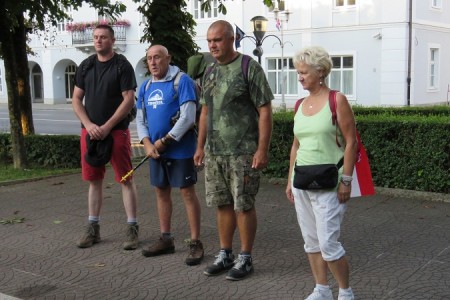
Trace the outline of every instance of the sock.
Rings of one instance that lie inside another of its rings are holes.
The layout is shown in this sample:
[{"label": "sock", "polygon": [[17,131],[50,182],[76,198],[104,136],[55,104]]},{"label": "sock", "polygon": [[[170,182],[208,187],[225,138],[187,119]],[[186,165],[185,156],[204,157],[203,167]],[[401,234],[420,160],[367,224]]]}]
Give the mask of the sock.
[{"label": "sock", "polygon": [[339,294],[342,295],[349,295],[353,294],[351,287],[350,287],[346,289],[340,288],[339,289]]},{"label": "sock", "polygon": [[227,249],[223,248],[219,251],[224,251],[227,255],[227,256],[231,254],[232,253],[232,249]]},{"label": "sock", "polygon": [[319,292],[326,292],[331,289],[330,288],[328,285],[316,284],[316,287]]},{"label": "sock", "polygon": [[172,237],[170,232],[166,233],[162,233],[162,238],[165,239],[171,239]]},{"label": "sock", "polygon": [[249,252],[241,252],[240,255],[247,259],[247,258],[251,258],[251,253]]},{"label": "sock", "polygon": [[137,225],[137,218],[128,218],[127,220],[127,224],[132,225]]},{"label": "sock", "polygon": [[91,224],[95,223],[99,223],[99,216],[89,216],[88,218],[88,222]]}]

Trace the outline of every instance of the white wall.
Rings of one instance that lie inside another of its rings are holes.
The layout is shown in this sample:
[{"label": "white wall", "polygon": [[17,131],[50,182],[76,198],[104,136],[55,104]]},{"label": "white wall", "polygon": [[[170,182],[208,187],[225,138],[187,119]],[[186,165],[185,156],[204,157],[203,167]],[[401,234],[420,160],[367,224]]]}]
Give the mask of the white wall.
[{"label": "white wall", "polygon": [[[286,0],[286,6],[292,13],[284,33],[284,57],[291,57],[303,47],[311,45],[321,45],[333,55],[351,54],[354,58],[354,74],[355,94],[349,99],[354,103],[362,105],[387,105],[400,106],[406,104],[407,95],[408,45],[408,30],[409,0],[359,0],[355,6],[349,9],[335,9],[331,0]],[[450,64],[450,9],[448,1],[443,1],[442,9],[430,8],[431,0],[413,1],[413,23],[411,103],[420,105],[445,102],[450,81],[450,69],[445,67]],[[70,32],[57,35],[54,44],[45,43],[42,37],[31,35],[30,45],[37,56],[29,57],[30,65],[39,64],[43,72],[44,102],[49,104],[65,102],[64,81],[64,70],[68,64],[73,63],[77,65],[90,54],[73,48]],[[130,20],[131,25],[127,30],[126,47],[121,47],[117,51],[123,50],[135,70],[138,86],[144,81],[146,70],[142,62],[148,45],[139,43],[143,30],[140,16],[136,9],[138,5],[131,0],[126,0],[127,10],[120,18]],[[281,36],[275,25],[274,15],[263,5],[262,0],[237,0],[225,2],[228,11],[227,15],[218,17],[238,26],[249,36],[253,36],[250,19],[257,15],[265,16],[269,20],[266,36],[271,35]],[[427,89],[428,69],[428,55],[430,45],[440,45],[440,59],[439,88],[435,90]],[[266,58],[281,58],[281,48],[277,39],[268,36],[263,45],[262,67],[266,69]],[[215,19],[197,20],[196,35],[194,39],[202,51],[208,51],[206,39],[207,28]],[[76,21],[92,21],[97,19],[97,13],[86,4],[77,11],[71,12]],[[242,47],[237,51],[251,55],[255,47],[251,39],[247,38],[241,42]],[[286,95],[286,107],[293,107],[296,99],[307,94],[299,85],[299,95]],[[6,102],[6,87],[3,62],[0,61],[2,76],[3,93],[0,92],[0,102]],[[193,12],[193,1],[188,1],[188,11]],[[281,102],[279,94],[274,102],[275,107]]]}]

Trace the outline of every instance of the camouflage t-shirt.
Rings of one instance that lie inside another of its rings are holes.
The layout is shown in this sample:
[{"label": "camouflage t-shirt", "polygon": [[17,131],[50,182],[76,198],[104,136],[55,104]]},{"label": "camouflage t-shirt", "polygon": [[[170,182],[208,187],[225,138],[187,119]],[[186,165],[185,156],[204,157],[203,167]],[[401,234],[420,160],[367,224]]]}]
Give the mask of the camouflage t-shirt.
[{"label": "camouflage t-shirt", "polygon": [[247,84],[241,68],[242,59],[243,55],[241,53],[236,59],[228,64],[224,65],[215,64],[212,68],[207,68],[203,82],[203,90],[201,104],[206,105],[208,109],[207,126],[207,138],[206,151],[213,155],[237,155],[252,154],[257,150],[259,133],[258,124],[259,115],[257,109],[262,106],[268,103],[274,98],[262,68],[255,60],[250,59],[248,73],[248,84]]}]

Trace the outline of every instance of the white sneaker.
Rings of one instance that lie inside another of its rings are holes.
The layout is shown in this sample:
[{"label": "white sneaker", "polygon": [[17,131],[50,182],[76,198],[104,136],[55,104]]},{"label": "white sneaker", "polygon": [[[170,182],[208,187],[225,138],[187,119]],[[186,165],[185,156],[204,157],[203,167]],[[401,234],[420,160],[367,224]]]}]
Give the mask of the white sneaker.
[{"label": "white sneaker", "polygon": [[314,288],[313,293],[312,293],[304,300],[333,300],[332,292],[331,289],[329,289],[325,291],[321,291],[317,288]]},{"label": "white sneaker", "polygon": [[354,296],[353,292],[351,288],[350,289],[349,287],[348,292],[344,293],[339,293],[338,298],[338,300],[354,300]]}]

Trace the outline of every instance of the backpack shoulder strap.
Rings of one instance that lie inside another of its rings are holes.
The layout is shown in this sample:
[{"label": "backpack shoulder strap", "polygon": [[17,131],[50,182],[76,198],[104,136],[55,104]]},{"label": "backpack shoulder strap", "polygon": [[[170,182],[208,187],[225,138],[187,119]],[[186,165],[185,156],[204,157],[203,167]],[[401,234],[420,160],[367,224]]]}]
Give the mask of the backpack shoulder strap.
[{"label": "backpack shoulder strap", "polygon": [[249,55],[243,54],[241,66],[241,68],[244,78],[245,81],[248,85],[248,76],[249,64],[251,57]]},{"label": "backpack shoulder strap", "polygon": [[144,93],[149,89],[152,79],[151,77],[147,82],[144,89]]},{"label": "backpack shoulder strap", "polygon": [[204,74],[203,73],[203,78],[205,78],[210,75],[213,70],[215,66],[216,62],[211,62],[206,68]]},{"label": "backpack shoulder strap", "polygon": [[116,60],[118,73],[120,76],[122,69],[123,65],[127,60],[125,56],[121,54],[116,54],[118,53],[114,54],[117,56],[117,62]]},{"label": "backpack shoulder strap", "polygon": [[341,147],[341,145],[338,140],[338,131],[337,112],[337,102],[336,97],[337,91],[335,90],[330,90],[329,97],[329,105],[332,115],[332,123],[336,128],[336,132],[335,137],[336,143],[338,147]]},{"label": "backpack shoulder strap", "polygon": [[294,110],[294,114],[297,112],[299,107],[302,102],[303,102],[304,98],[300,98],[302,99],[298,99],[295,104]]},{"label": "backpack shoulder strap", "polygon": [[179,83],[183,74],[185,74],[184,72],[180,70],[176,75],[173,81],[173,85],[176,92],[178,93],[178,91]]},{"label": "backpack shoulder strap", "polygon": [[98,54],[92,54],[87,58],[83,64],[82,69],[82,76],[85,77],[88,70],[92,68],[95,63],[96,55]]},{"label": "backpack shoulder strap", "polygon": [[335,90],[330,90],[329,97],[329,104],[332,115],[332,121],[333,125],[337,125],[337,104],[336,97],[337,91]]}]

